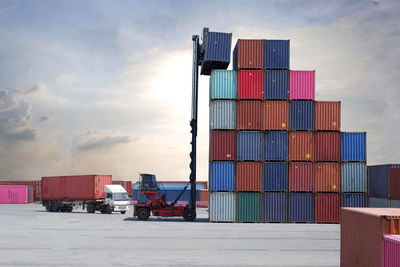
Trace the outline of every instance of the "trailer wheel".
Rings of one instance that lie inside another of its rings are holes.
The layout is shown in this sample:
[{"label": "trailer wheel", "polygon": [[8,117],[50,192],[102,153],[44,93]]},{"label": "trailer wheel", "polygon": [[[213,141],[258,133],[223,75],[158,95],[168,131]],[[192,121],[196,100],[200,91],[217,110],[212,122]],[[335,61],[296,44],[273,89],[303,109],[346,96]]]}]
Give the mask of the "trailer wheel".
[{"label": "trailer wheel", "polygon": [[95,208],[93,204],[89,203],[87,206],[87,212],[90,213],[95,213]]},{"label": "trailer wheel", "polygon": [[68,206],[67,208],[67,212],[72,212],[73,210],[73,206]]},{"label": "trailer wheel", "polygon": [[46,211],[51,212],[51,203],[47,202],[45,205]]},{"label": "trailer wheel", "polygon": [[111,214],[112,212],[110,205],[107,204],[105,207],[105,213],[107,214]]},{"label": "trailer wheel", "polygon": [[51,211],[54,212],[58,212],[59,210],[58,203],[57,202],[53,202],[52,204],[51,202]]},{"label": "trailer wheel", "polygon": [[196,213],[194,209],[188,208],[184,210],[183,215],[184,220],[189,221],[194,221],[196,217]]},{"label": "trailer wheel", "polygon": [[127,212],[125,211],[121,211],[121,214],[125,214]]},{"label": "trailer wheel", "polygon": [[145,208],[142,208],[137,211],[137,216],[139,220],[147,220],[149,218],[150,214],[150,213],[149,209]]}]

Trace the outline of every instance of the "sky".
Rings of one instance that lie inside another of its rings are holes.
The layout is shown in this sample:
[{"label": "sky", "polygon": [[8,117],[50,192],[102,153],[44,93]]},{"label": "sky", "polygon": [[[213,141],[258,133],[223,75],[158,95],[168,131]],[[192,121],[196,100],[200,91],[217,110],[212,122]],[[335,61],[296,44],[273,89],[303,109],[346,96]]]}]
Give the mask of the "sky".
[{"label": "sky", "polygon": [[[2,0],[0,6],[0,179],[39,179],[43,176],[80,174],[112,174],[115,180],[137,180],[139,173],[148,172],[156,174],[159,180],[188,180],[189,172],[192,52],[192,34],[201,35],[203,26],[213,31],[228,32],[233,34],[233,46],[238,38],[290,39],[291,51],[291,70],[316,70],[316,100],[342,101],[342,131],[367,131],[367,164],[400,163],[399,137],[400,133],[400,1],[313,1],[309,0],[281,1],[43,1],[14,1]],[[209,104],[208,76],[201,76],[199,82],[199,122],[197,180],[208,180]]]}]

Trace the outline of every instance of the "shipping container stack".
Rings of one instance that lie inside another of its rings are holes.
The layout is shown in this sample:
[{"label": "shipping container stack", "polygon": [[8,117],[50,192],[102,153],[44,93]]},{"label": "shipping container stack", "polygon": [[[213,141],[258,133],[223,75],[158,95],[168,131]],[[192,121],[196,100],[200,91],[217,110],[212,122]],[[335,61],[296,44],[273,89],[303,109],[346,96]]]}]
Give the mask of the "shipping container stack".
[{"label": "shipping container stack", "polygon": [[315,71],[298,71],[290,70],[290,44],[288,40],[245,40],[239,39],[233,51],[233,70],[213,70],[210,77],[210,158],[209,165],[210,203],[210,222],[269,222],[338,223],[340,207],[366,207],[366,133],[344,133],[340,132],[341,103],[332,101],[315,101]]},{"label": "shipping container stack", "polygon": [[376,208],[400,208],[400,164],[386,164],[384,165],[380,165],[368,166],[368,206]]}]

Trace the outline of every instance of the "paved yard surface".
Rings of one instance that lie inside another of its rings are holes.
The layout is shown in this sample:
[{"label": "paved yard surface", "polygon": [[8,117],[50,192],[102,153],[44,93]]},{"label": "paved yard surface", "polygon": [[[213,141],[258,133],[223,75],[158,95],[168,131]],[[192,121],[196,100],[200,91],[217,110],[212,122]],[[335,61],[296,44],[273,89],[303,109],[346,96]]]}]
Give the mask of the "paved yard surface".
[{"label": "paved yard surface", "polygon": [[93,214],[75,210],[71,213],[48,213],[40,204],[30,204],[26,205],[0,205],[0,265],[7,266],[124,266],[282,266],[339,266],[340,258],[339,225],[331,224],[251,224],[211,223],[207,222],[207,209],[198,209],[199,219],[195,222],[185,222],[180,219],[164,219],[152,218],[144,222],[132,218],[132,212],[122,215],[117,213],[110,215],[97,213]]}]

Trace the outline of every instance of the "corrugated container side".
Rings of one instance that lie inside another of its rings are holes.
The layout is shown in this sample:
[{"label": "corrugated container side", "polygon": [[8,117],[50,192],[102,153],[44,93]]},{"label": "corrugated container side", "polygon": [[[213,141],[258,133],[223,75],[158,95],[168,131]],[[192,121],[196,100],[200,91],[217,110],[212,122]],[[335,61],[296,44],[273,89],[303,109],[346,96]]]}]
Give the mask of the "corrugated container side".
[{"label": "corrugated container side", "polygon": [[[176,200],[177,196],[178,197],[182,190],[173,190],[167,189],[165,190],[161,190],[159,191],[161,195],[165,195],[165,199],[167,202],[171,202]],[[179,201],[184,201],[189,202],[190,200],[190,190],[187,189],[179,199]],[[200,200],[199,199],[199,192],[200,191],[196,190],[196,201]]]},{"label": "corrugated container side", "polygon": [[383,250],[382,254],[383,260],[383,267],[396,267],[400,266],[400,236],[398,235],[384,235],[383,239]]},{"label": "corrugated container side", "polygon": [[210,77],[210,81],[211,99],[237,99],[237,72],[229,70],[213,70]]},{"label": "corrugated container side", "polygon": [[264,133],[263,148],[263,159],[266,161],[287,161],[288,159],[288,134],[287,132],[279,131],[268,131]]},{"label": "corrugated container side", "polygon": [[232,131],[211,131],[210,144],[210,159],[214,161],[215,160],[236,160],[236,148],[237,144],[236,139],[236,133]]},{"label": "corrugated container side", "polygon": [[261,132],[255,131],[242,131],[238,132],[238,138],[237,159],[240,160],[253,160],[257,161],[261,160]]},{"label": "corrugated container side", "polygon": [[96,199],[105,198],[105,185],[111,185],[112,183],[112,176],[110,175],[95,175],[94,180],[94,195]]},{"label": "corrugated container side", "polygon": [[262,163],[258,162],[236,162],[236,191],[249,191],[253,192],[257,191],[258,192],[262,191]]},{"label": "corrugated container side", "polygon": [[262,130],[289,130],[289,101],[264,101],[262,104]]},{"label": "corrugated container side", "polygon": [[303,162],[291,162],[289,166],[289,191],[295,192],[296,191],[304,191],[309,192],[313,191],[314,175],[314,167],[315,167],[313,163]]},{"label": "corrugated container side", "polygon": [[314,205],[313,194],[311,193],[290,193],[289,196],[289,222],[305,222],[312,223],[313,221],[314,215],[313,217]]},{"label": "corrugated container side", "polygon": [[233,70],[244,69],[263,69],[264,53],[264,40],[252,40],[238,39],[235,47],[233,53]]},{"label": "corrugated container side", "polygon": [[297,99],[314,100],[315,98],[315,71],[290,71],[290,99]]},{"label": "corrugated container side", "polygon": [[346,193],[342,194],[342,207],[366,207],[366,194],[362,193]]},{"label": "corrugated container side", "polygon": [[216,100],[211,103],[211,123],[210,128],[213,129],[222,129],[235,130],[236,128],[236,105],[235,101],[229,100]]},{"label": "corrugated container side", "polygon": [[315,135],[315,147],[316,161],[323,161],[327,162],[328,161],[339,162],[340,160],[340,138],[341,136],[339,132],[316,132]]},{"label": "corrugated container side", "polygon": [[237,129],[240,130],[260,130],[261,128],[261,102],[259,101],[248,101],[242,100],[244,101],[238,101],[237,104],[236,108],[237,112]]},{"label": "corrugated container side", "polygon": [[265,193],[264,195],[263,216],[263,221],[266,222],[287,222],[287,194],[285,193]]},{"label": "corrugated container side", "polygon": [[264,69],[289,69],[290,63],[290,40],[265,40],[264,48],[265,46],[264,55]]},{"label": "corrugated container side", "polygon": [[231,33],[208,32],[205,42],[206,46],[203,61],[202,61],[201,74],[209,75],[213,69],[225,69],[229,66],[231,49],[232,35]]},{"label": "corrugated container side", "polygon": [[292,161],[314,161],[314,133],[312,132],[290,132],[289,135],[289,160]]},{"label": "corrugated container side", "polygon": [[366,134],[365,132],[357,133],[349,133],[343,132],[342,135],[342,161],[366,161]]},{"label": "corrugated container side", "polygon": [[287,163],[279,162],[268,162],[263,164],[263,190],[266,191],[287,191],[288,189],[288,165]]},{"label": "corrugated container side", "polygon": [[21,186],[15,185],[0,185],[0,204],[25,204],[29,203],[29,194],[28,192],[29,186],[19,185]]},{"label": "corrugated container side", "polygon": [[205,202],[204,201],[208,202],[209,200],[209,191],[207,190],[199,190],[199,201]]},{"label": "corrugated container side", "polygon": [[317,193],[315,196],[315,222],[319,222],[322,223],[326,222],[331,223],[338,223],[339,219],[340,199],[340,195],[337,193]]},{"label": "corrugated container side", "polygon": [[41,195],[41,180],[9,180],[5,181],[0,181],[0,185],[9,185],[24,186],[22,185],[33,187],[30,189],[32,189],[34,196],[34,201],[40,201]]},{"label": "corrugated container side", "polygon": [[357,162],[359,163],[343,163],[342,165],[342,169],[341,186],[342,192],[366,192],[367,187],[366,172],[366,167],[365,163],[361,163]]},{"label": "corrugated container side", "polygon": [[398,199],[391,199],[390,202],[390,207],[393,208],[400,208],[400,200]]},{"label": "corrugated container side", "polygon": [[263,99],[264,89],[264,72],[260,70],[243,70],[238,72],[238,99]]},{"label": "corrugated container side", "polygon": [[388,208],[390,207],[390,203],[388,199],[382,198],[369,197],[368,202],[368,207],[375,208]]},{"label": "corrugated container side", "polygon": [[240,222],[261,222],[261,194],[257,193],[237,193],[237,221]]},{"label": "corrugated container side", "polygon": [[391,168],[390,171],[390,197],[393,198],[400,198],[400,168],[398,167],[394,168]]},{"label": "corrugated container side", "polygon": [[226,192],[211,192],[210,195],[210,207],[209,205],[210,213],[209,211],[210,217],[210,222],[234,222],[236,217],[236,202],[234,193]]},{"label": "corrugated container side", "polygon": [[269,70],[264,73],[264,99],[283,100],[288,100],[289,98],[289,71],[275,70]]},{"label": "corrugated container side", "polygon": [[213,191],[234,191],[235,177],[235,163],[233,162],[212,162],[211,165],[210,172],[211,170],[210,179],[210,190]]},{"label": "corrugated container side", "polygon": [[341,102],[331,101],[315,101],[315,130],[340,131],[341,123]]},{"label": "corrugated container side", "polygon": [[314,112],[314,102],[312,101],[291,101],[290,104],[290,130],[305,130],[310,131],[314,130],[315,113]]},{"label": "corrugated container side", "polygon": [[341,167],[339,163],[321,163],[321,162],[316,164],[316,171],[314,189],[318,192],[340,192],[341,171]]},{"label": "corrugated container side", "polygon": [[368,190],[369,196],[375,197],[379,197],[388,198],[389,196],[389,189],[390,171],[390,167],[389,163],[384,165],[369,166],[367,167],[368,171]]}]

